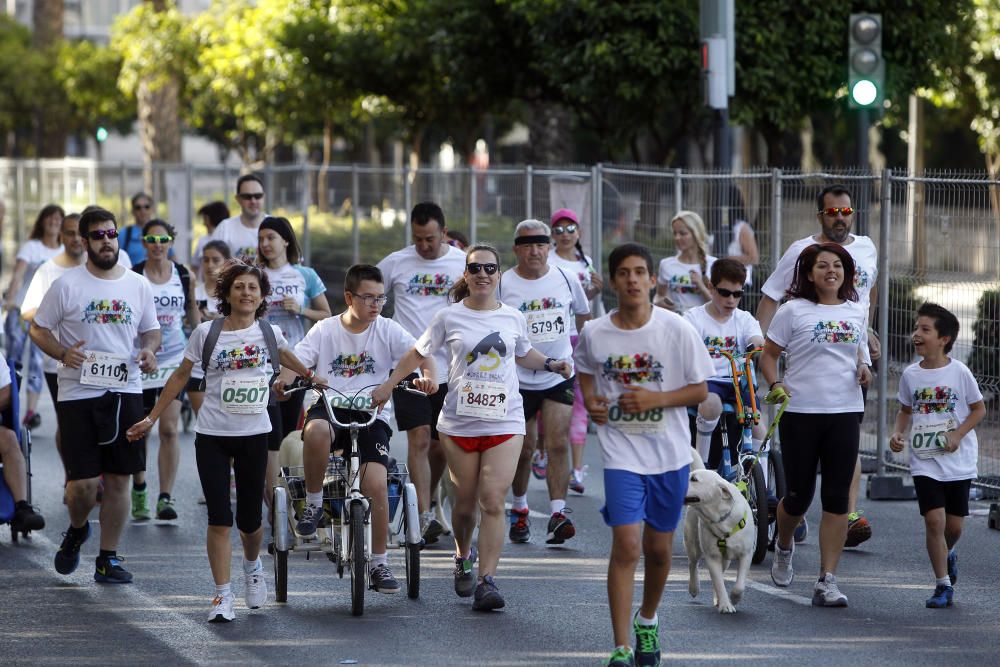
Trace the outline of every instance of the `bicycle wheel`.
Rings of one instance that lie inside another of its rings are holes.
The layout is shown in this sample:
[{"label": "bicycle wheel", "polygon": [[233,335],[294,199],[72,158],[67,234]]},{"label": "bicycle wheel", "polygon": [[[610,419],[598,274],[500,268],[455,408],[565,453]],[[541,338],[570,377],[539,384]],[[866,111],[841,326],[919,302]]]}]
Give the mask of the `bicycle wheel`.
[{"label": "bicycle wheel", "polygon": [[271,514],[272,540],[274,548],[275,598],[277,602],[287,602],[287,570],[289,547],[290,547],[287,492],[283,486],[276,486],[273,490],[273,497]]},{"label": "bicycle wheel", "polygon": [[752,564],[760,564],[764,559],[767,551],[768,539],[768,513],[767,490],[762,469],[759,464],[755,462],[750,470],[747,493],[749,502],[756,526],[756,536],[755,547],[752,559]]},{"label": "bicycle wheel", "polygon": [[[769,502],[769,510],[768,538],[769,550],[773,550],[773,545],[777,532],[777,504],[784,496],[786,492],[784,469],[780,451],[772,450],[767,453],[767,490]],[[774,507],[770,506],[771,497],[775,498]]]},{"label": "bicycle wheel", "polygon": [[[419,597],[420,581],[420,554],[422,546],[421,542],[411,543],[409,536],[413,529],[414,516],[420,516],[414,512],[406,511],[412,507],[416,508],[416,491],[412,484],[406,484],[403,488],[404,505],[403,512],[403,541],[407,594],[410,599],[415,599]],[[416,528],[419,532],[419,519],[416,519]]]},{"label": "bicycle wheel", "polygon": [[367,564],[365,560],[365,537],[364,508],[360,502],[353,502],[350,507],[349,541],[348,550],[350,560],[351,590],[351,613],[355,616],[362,616],[364,609],[364,597],[367,584]]}]

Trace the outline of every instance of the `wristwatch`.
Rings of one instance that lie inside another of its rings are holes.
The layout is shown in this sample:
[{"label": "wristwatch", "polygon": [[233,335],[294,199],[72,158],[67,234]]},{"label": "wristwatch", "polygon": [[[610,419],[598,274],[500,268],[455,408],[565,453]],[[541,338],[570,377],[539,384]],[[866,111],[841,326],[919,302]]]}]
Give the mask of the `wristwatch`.
[{"label": "wristwatch", "polygon": [[553,372],[551,366],[552,362],[558,361],[556,359],[552,358],[546,358],[544,365],[544,369],[548,372]]}]

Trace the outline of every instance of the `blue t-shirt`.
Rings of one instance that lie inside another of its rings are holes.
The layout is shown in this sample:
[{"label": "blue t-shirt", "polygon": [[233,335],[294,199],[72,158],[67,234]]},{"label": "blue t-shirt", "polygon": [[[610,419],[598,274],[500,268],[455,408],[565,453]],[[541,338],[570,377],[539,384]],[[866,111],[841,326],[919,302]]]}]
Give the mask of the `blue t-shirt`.
[{"label": "blue t-shirt", "polygon": [[304,308],[308,308],[313,298],[325,292],[326,288],[313,268],[298,265],[286,264],[278,269],[265,268],[273,292],[268,299],[268,307],[265,317],[274,326],[280,329],[290,346],[297,344],[305,335],[306,324],[304,316],[287,311],[282,305],[285,298],[291,296]]}]

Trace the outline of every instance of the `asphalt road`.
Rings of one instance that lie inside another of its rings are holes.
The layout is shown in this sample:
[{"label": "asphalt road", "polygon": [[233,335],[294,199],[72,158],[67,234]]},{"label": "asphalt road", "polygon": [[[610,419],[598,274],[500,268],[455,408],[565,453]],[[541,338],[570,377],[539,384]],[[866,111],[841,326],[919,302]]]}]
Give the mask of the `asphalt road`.
[{"label": "asphalt road", "polygon": [[[205,622],[213,588],[204,545],[206,519],[195,469],[191,434],[182,435],[182,465],[175,494],[180,518],[168,526],[158,522],[129,523],[119,547],[136,579],[128,586],[97,585],[92,579],[97,533],[85,544],[80,568],[70,576],[57,575],[51,561],[69,520],[61,500],[62,471],[53,445],[54,415],[46,397],[43,401],[43,425],[34,432],[34,498],[49,522],[44,531],[14,545],[5,526],[0,534],[0,664],[27,665],[67,664],[166,665],[196,664],[523,665],[600,665],[613,648],[604,582],[611,535],[598,514],[603,495],[599,450],[592,436],[586,453],[591,470],[586,494],[569,499],[579,535],[562,548],[544,545],[545,517],[535,514],[531,544],[506,544],[496,580],[508,602],[504,611],[480,614],[453,593],[449,538],[423,552],[421,598],[368,594],[363,617],[350,616],[348,579],[339,580],[329,560],[291,553],[288,604],[274,604],[272,591],[268,606],[251,612],[242,605],[242,580],[236,577],[237,621],[228,625]],[[809,606],[818,565],[816,533],[796,551],[797,578],[789,589],[774,589],[769,576],[770,558],[751,569],[751,584],[735,616],[722,616],[713,610],[707,572],[703,570],[702,595],[692,601],[687,591],[687,561],[678,535],[673,569],[659,613],[665,664],[723,665],[739,661],[763,665],[994,665],[1000,644],[1000,532],[987,529],[984,503],[974,503],[960,547],[960,576],[954,609],[928,611],[923,604],[934,586],[916,502],[868,502],[863,506],[874,527],[873,540],[845,554],[837,577],[851,604],[847,609],[820,609]],[[544,484],[533,479],[529,496],[534,511],[548,510]],[[395,437],[394,454],[405,461],[405,438]],[[402,553],[389,552],[397,576],[402,576]],[[154,498],[158,479],[154,465],[148,478]],[[156,438],[150,444],[149,461],[155,461]],[[818,526],[818,509],[809,513],[810,523]]]}]

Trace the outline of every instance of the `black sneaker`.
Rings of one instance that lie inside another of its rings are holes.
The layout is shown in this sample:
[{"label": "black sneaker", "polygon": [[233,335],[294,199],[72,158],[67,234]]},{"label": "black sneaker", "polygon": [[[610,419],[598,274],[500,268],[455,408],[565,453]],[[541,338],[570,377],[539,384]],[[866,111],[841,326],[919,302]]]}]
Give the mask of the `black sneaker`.
[{"label": "black sneaker", "polygon": [[476,588],[476,579],[473,573],[473,567],[474,559],[471,557],[467,559],[455,556],[454,585],[456,594],[461,597],[471,597]]},{"label": "black sneaker", "polygon": [[103,583],[122,584],[131,583],[133,579],[132,574],[125,570],[121,564],[124,560],[124,558],[117,556],[103,557],[97,556],[94,578],[96,582]]},{"label": "black sneaker", "polygon": [[169,497],[164,498],[159,498],[157,502],[157,520],[176,520],[178,517],[174,504],[174,500]]},{"label": "black sneaker", "polygon": [[571,511],[567,508],[564,508],[563,512],[559,512],[553,513],[548,524],[546,544],[562,544],[567,540],[575,536],[575,528],[572,522],[565,514]]},{"label": "black sneaker", "polygon": [[511,509],[509,513],[510,524],[509,535],[510,542],[519,543],[527,543],[530,539],[530,530],[529,509],[519,510]]},{"label": "black sneaker", "polygon": [[34,508],[25,502],[20,502],[17,506],[11,521],[11,532],[39,531],[43,529],[45,525],[45,521],[41,514],[37,513]]},{"label": "black sneaker", "polygon": [[58,573],[65,575],[71,574],[79,565],[80,556],[79,552],[82,545],[90,536],[91,530],[88,521],[83,529],[77,530],[70,527],[63,535],[63,540],[55,556],[55,568]]},{"label": "black sneaker", "polygon": [[488,611],[502,608],[506,605],[504,599],[497,587],[492,576],[486,575],[476,588],[474,596],[473,609],[479,611]]},{"label": "black sneaker", "polygon": [[429,518],[423,531],[422,537],[425,543],[429,545],[437,543],[444,530],[440,522],[435,518]]},{"label": "black sneaker", "polygon": [[400,584],[395,578],[386,564],[379,564],[372,569],[370,576],[370,587],[378,593],[389,594],[394,594],[400,592]]},{"label": "black sneaker", "polygon": [[301,517],[296,525],[296,532],[303,537],[313,537],[324,516],[324,512],[322,508],[307,503],[302,511]]}]

